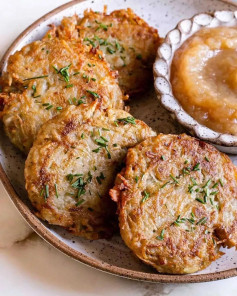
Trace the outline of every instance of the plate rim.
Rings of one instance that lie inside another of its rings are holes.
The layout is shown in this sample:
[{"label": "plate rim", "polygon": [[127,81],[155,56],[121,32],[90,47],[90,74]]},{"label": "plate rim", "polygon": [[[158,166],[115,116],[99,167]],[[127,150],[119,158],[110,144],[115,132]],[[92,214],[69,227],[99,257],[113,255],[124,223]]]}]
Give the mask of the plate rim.
[{"label": "plate rim", "polygon": [[[14,188],[4,170],[0,162],[0,179],[2,182],[4,187],[8,194],[10,199],[16,207],[24,219],[37,234],[51,245],[63,253],[74,259],[91,267],[111,274],[135,280],[162,283],[193,283],[206,282],[224,279],[237,276],[237,268],[233,268],[228,270],[213,273],[190,275],[174,275],[155,273],[147,273],[128,269],[112,265],[97,259],[94,259],[81,253],[70,247],[65,243],[61,241],[46,228],[43,224],[30,210],[19,197],[15,191]],[[86,0],[73,0],[54,9],[38,19],[25,29],[13,42],[9,47],[3,56],[0,62],[0,73],[1,73],[8,59],[20,41],[24,38],[39,25],[49,18],[70,7],[77,5],[78,3],[88,1]]]}]

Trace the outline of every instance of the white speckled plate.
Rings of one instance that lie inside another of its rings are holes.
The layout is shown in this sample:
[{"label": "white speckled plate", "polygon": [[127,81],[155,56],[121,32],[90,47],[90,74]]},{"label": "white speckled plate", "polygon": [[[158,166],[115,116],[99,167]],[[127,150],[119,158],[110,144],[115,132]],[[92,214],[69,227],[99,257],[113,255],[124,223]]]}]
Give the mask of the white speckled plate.
[{"label": "white speckled plate", "polygon": [[[153,269],[139,261],[124,244],[118,235],[109,240],[90,241],[80,238],[73,237],[59,227],[54,227],[42,222],[33,215],[31,206],[28,201],[26,192],[24,188],[24,179],[23,175],[24,161],[23,155],[16,149],[11,144],[5,135],[1,126],[0,133],[0,156],[2,167],[0,170],[0,176],[11,198],[23,216],[36,232],[58,249],[75,259],[98,269],[128,278],[158,282],[197,282],[215,280],[229,277],[237,275],[237,253],[233,249],[227,250],[222,250],[227,254],[203,271],[192,275],[183,275],[185,276],[159,274]],[[86,1],[76,0],[62,6],[38,20],[19,36],[6,53],[1,63],[1,70],[5,69],[8,56],[26,44],[34,40],[41,38],[47,30],[47,26],[52,23],[58,24],[62,17],[72,15],[75,13],[81,15],[86,8],[91,8],[97,11],[102,10],[106,3],[109,11],[116,9],[131,7],[138,15],[142,17],[151,25],[158,28],[159,32],[162,37],[177,24],[179,20],[190,17],[199,12],[207,12],[213,10],[231,9],[234,10],[234,6],[229,5],[216,0],[191,0],[187,1],[179,0],[145,0],[141,1],[133,0],[102,0]],[[149,92],[137,98],[130,103],[131,108],[131,112],[134,116],[143,120],[158,132],[169,133],[178,133],[183,132],[182,128],[176,123],[172,121],[168,113],[158,102],[152,87]],[[237,161],[237,157],[232,156],[232,160]]]}]

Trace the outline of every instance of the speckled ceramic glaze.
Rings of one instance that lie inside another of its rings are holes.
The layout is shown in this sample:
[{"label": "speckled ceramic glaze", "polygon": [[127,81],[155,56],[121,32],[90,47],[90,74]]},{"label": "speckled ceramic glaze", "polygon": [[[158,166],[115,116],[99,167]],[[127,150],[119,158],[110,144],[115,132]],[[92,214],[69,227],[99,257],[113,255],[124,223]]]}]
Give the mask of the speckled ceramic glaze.
[{"label": "speckled ceramic glaze", "polygon": [[[228,250],[224,249],[225,255],[205,270],[195,274],[182,276],[159,274],[153,269],[140,262],[124,244],[119,235],[115,235],[111,240],[106,240],[90,241],[77,237],[73,237],[61,228],[52,226],[42,222],[33,214],[33,210],[28,200],[24,185],[23,171],[25,158],[9,141],[5,135],[1,126],[0,133],[0,154],[2,169],[0,167],[0,176],[12,200],[23,216],[35,231],[47,241],[60,250],[75,259],[98,269],[118,275],[134,279],[158,282],[197,282],[215,280],[237,275],[237,253],[232,249]],[[25,31],[19,37],[12,45],[6,53],[1,63],[2,70],[6,67],[8,56],[26,44],[34,40],[41,38],[47,30],[49,24],[54,23],[58,24],[63,16],[69,16],[75,13],[81,15],[85,9],[91,8],[97,11],[102,10],[104,5],[108,4],[108,11],[130,7],[140,16],[144,18],[151,25],[158,28],[160,35],[164,36],[182,19],[191,17],[195,14],[204,11],[227,9],[234,9],[234,7],[215,0],[191,0],[187,1],[179,0],[166,1],[162,0],[146,0],[142,1],[132,0],[106,0],[84,1],[77,0],[69,3],[53,11],[36,22]],[[131,113],[136,117],[143,120],[158,132],[169,133],[179,133],[184,131],[182,127],[171,119],[169,112],[158,102],[153,86],[145,95],[135,98],[129,104],[131,108]]]},{"label": "speckled ceramic glaze", "polygon": [[218,149],[224,151],[222,152],[237,154],[237,136],[233,136],[229,134],[218,133],[202,125],[195,120],[186,112],[184,110],[172,93],[172,86],[170,82],[170,70],[175,52],[187,39],[202,28],[205,27],[212,28],[220,26],[237,26],[237,11],[227,11],[223,10],[221,11],[217,11],[213,13],[204,13],[198,14],[189,19],[185,19],[179,22],[175,29],[171,30],[166,37],[163,44],[159,47],[154,67],[155,88],[158,94],[158,97],[164,107],[171,112],[171,113],[179,123],[183,125],[192,134],[203,140],[208,141],[216,145]]}]

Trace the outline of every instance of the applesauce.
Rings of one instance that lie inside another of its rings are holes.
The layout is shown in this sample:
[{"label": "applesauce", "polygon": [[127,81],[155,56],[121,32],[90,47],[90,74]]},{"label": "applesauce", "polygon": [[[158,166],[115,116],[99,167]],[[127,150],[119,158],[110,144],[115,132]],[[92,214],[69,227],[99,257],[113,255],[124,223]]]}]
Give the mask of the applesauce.
[{"label": "applesauce", "polygon": [[233,27],[218,27],[216,28],[203,28],[186,40],[180,48],[176,50],[172,63],[171,70],[171,82],[174,96],[181,104],[185,111],[200,123],[218,132],[231,134],[237,136],[237,28]]}]

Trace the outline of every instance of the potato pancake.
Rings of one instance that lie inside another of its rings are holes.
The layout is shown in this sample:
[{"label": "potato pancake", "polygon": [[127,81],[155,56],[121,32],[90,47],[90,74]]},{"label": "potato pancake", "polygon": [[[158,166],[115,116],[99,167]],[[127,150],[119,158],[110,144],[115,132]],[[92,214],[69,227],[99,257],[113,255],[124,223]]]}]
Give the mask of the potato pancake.
[{"label": "potato pancake", "polygon": [[109,189],[113,186],[116,175],[120,169],[128,148],[155,134],[144,122],[135,119],[128,113],[122,110],[112,109],[101,110],[99,102],[95,102],[89,105],[73,106],[67,107],[62,113],[46,123],[40,130],[26,161],[25,171],[26,187],[30,199],[37,212],[38,217],[52,224],[63,226],[74,234],[90,239],[97,239],[110,237],[117,225],[115,212],[116,206],[109,197]]},{"label": "potato pancake", "polygon": [[106,10],[103,13],[91,11],[85,11],[83,19],[76,16],[64,18],[60,26],[54,27],[47,33],[46,38],[50,35],[65,39],[81,39],[85,44],[94,48],[99,48],[104,52],[106,60],[108,61],[112,69],[117,70],[119,75],[119,84],[126,94],[133,94],[146,90],[152,80],[152,66],[155,59],[156,53],[160,40],[157,30],[151,27],[142,19],[135,14],[130,8],[124,10],[116,10],[107,15]]},{"label": "potato pancake", "polygon": [[110,192],[112,199],[118,202],[118,211],[121,235],[128,247],[144,262],[156,268],[158,272],[176,274],[192,273],[205,268],[213,261],[220,257],[223,253],[219,250],[220,246],[231,247],[237,247],[237,170],[228,157],[210,145],[186,135],[161,135],[148,139],[128,151],[125,169],[117,177],[116,185]]},{"label": "potato pancake", "polygon": [[32,145],[34,139],[41,125],[59,113],[67,106],[71,104],[77,105],[89,103],[95,100],[99,101],[101,108],[113,107],[114,108],[123,108],[126,97],[122,94],[117,82],[116,73],[110,70],[108,63],[102,57],[102,52],[96,49],[90,48],[78,42],[48,38],[48,40],[34,42],[24,47],[9,58],[7,72],[3,74],[3,91],[0,95],[1,109],[0,115],[3,121],[7,135],[18,148],[27,153]]}]

